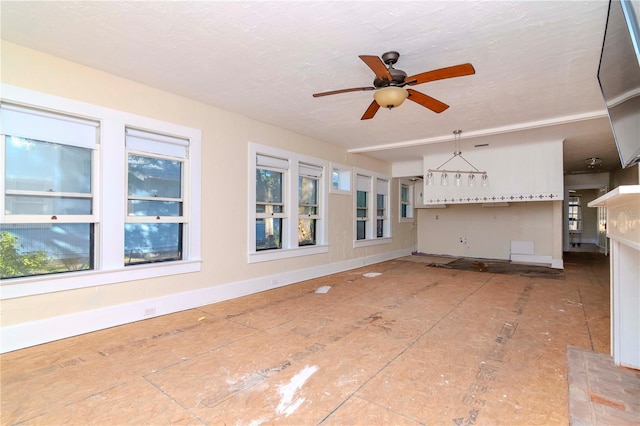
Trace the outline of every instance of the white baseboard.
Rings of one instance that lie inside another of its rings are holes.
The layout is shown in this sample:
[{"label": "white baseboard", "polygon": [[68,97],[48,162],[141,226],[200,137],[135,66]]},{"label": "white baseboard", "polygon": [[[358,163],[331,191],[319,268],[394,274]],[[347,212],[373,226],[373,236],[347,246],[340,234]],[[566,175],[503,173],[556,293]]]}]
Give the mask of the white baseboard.
[{"label": "white baseboard", "polygon": [[552,256],[531,255],[527,254],[513,254],[513,252],[510,256],[510,261],[516,263],[534,264],[547,265],[552,266],[553,262]]},{"label": "white baseboard", "polygon": [[404,249],[300,270],[288,271],[278,274],[223,284],[202,289],[174,294],[91,310],[8,326],[0,327],[0,353],[8,352],[86,333],[211,304],[303,281],[410,255],[412,249]]}]

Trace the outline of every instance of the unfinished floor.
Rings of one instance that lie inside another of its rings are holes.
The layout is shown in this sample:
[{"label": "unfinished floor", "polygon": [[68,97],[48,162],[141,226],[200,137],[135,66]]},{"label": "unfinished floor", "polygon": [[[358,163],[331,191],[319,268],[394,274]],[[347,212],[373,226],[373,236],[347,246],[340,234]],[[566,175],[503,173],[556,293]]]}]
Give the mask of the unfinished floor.
[{"label": "unfinished floor", "polygon": [[[609,305],[608,258],[592,253],[565,255],[565,269],[560,277],[545,278],[439,267],[419,261],[394,260],[273,290],[1,355],[1,424],[195,424],[298,424],[446,424],[565,425],[570,423],[567,356],[567,345],[603,354],[609,354]],[[327,293],[315,291],[329,285]]]}]

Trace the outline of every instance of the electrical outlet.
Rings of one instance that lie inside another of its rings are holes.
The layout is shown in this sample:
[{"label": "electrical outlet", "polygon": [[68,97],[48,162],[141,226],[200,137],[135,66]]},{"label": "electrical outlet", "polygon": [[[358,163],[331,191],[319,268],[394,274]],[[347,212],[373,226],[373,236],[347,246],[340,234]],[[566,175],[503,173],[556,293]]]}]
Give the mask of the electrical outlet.
[{"label": "electrical outlet", "polygon": [[143,312],[143,316],[148,316],[155,315],[156,313],[156,309],[155,307],[151,307],[149,308],[145,308]]}]

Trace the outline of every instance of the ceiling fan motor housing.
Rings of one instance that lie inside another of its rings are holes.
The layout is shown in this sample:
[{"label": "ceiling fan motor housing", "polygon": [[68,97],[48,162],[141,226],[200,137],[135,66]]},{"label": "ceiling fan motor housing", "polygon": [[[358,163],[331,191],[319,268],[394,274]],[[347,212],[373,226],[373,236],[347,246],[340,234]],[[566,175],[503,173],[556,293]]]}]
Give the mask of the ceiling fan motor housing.
[{"label": "ceiling fan motor housing", "polygon": [[386,87],[391,85],[394,86],[404,86],[407,75],[404,71],[390,67],[389,72],[392,77],[392,81],[383,80],[381,79],[375,78],[373,83],[376,88]]},{"label": "ceiling fan motor housing", "polygon": [[394,51],[384,53],[381,57],[382,61],[388,66],[388,70],[392,77],[391,81],[375,78],[373,83],[375,88],[380,88],[390,86],[404,86],[407,75],[404,71],[397,69],[393,68],[393,66],[397,61],[400,55],[398,52]]}]

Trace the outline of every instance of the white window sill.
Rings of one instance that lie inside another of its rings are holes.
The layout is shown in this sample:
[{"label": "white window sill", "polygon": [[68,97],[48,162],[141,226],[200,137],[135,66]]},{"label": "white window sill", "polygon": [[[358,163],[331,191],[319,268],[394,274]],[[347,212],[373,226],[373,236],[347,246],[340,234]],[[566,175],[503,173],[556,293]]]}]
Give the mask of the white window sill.
[{"label": "white window sill", "polygon": [[288,249],[276,249],[249,253],[248,263],[256,263],[277,260],[303,256],[325,253],[328,253],[329,245],[316,245],[314,246],[307,246]]},{"label": "white window sill", "polygon": [[0,300],[55,292],[124,282],[201,271],[201,259],[170,262],[166,262],[147,264],[125,267],[114,270],[104,270],[82,271],[59,274],[9,279],[0,281]]},{"label": "white window sill", "polygon": [[361,240],[355,240],[353,243],[353,247],[355,248],[372,246],[377,245],[390,243],[392,242],[392,238],[388,237],[383,237],[385,238],[380,238]]},{"label": "white window sill", "polygon": [[412,223],[416,220],[412,217],[408,217],[406,218],[399,218],[399,222],[402,223]]}]

